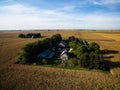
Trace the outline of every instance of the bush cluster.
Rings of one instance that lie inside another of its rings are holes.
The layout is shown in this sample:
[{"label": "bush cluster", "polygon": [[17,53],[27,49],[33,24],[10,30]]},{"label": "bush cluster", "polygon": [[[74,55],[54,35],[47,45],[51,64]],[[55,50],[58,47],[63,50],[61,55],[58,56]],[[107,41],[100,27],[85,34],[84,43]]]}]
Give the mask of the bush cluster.
[{"label": "bush cluster", "polygon": [[100,46],[96,43],[95,42],[89,43],[87,41],[78,39],[79,38],[75,38],[74,36],[70,37],[69,36],[69,40],[68,38],[70,48],[74,48],[73,49],[71,53],[75,55],[76,55],[76,56],[78,60],[75,62],[78,63],[79,68],[80,67],[92,69],[97,69],[106,70],[104,59],[102,53],[100,51]]},{"label": "bush cluster", "polygon": [[30,33],[26,34],[19,34],[18,37],[21,38],[40,38],[41,36],[41,34],[39,33]]}]

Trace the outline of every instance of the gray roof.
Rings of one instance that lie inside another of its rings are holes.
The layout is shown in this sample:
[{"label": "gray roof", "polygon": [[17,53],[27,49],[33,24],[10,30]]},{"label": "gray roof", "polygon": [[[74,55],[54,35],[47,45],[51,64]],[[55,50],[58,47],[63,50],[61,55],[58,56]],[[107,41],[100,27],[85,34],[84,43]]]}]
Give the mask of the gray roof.
[{"label": "gray roof", "polygon": [[43,58],[44,58],[48,56],[52,51],[50,50],[46,50],[44,51],[37,56]]},{"label": "gray roof", "polygon": [[40,58],[48,58],[48,59],[52,58],[55,54],[56,53],[52,52],[52,50],[46,50],[44,51],[37,56]]}]

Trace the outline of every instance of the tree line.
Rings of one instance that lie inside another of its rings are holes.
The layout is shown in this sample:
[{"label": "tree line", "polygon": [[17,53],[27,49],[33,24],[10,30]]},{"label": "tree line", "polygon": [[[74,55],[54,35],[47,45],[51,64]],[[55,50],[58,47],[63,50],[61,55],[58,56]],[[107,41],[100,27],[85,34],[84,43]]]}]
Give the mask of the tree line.
[{"label": "tree line", "polygon": [[39,33],[30,33],[26,34],[19,34],[18,37],[21,38],[40,38],[41,36],[41,34]]}]

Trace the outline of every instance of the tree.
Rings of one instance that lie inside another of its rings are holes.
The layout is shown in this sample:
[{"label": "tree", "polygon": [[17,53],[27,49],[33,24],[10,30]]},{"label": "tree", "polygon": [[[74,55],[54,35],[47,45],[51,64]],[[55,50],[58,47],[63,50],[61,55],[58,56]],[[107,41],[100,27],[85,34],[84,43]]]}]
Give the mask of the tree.
[{"label": "tree", "polygon": [[21,38],[25,38],[25,35],[23,34],[19,34],[18,37]]},{"label": "tree", "polygon": [[92,51],[95,52],[99,53],[100,51],[100,47],[97,43],[93,42],[89,44],[89,48],[92,53]]},{"label": "tree", "polygon": [[47,64],[47,60],[46,59],[42,59],[42,64],[46,65]]},{"label": "tree", "polygon": [[55,34],[57,35],[53,35],[51,38],[51,41],[53,45],[53,46],[57,46],[58,44],[62,39],[62,38],[60,34]]},{"label": "tree", "polygon": [[74,41],[80,42],[79,41],[79,39],[73,36],[69,37],[68,40],[69,42]]},{"label": "tree", "polygon": [[67,66],[69,67],[73,67],[78,65],[78,60],[74,58],[70,58],[72,59],[67,60]]},{"label": "tree", "polygon": [[104,63],[104,59],[102,55],[103,54],[100,54],[92,52],[93,53],[90,53],[89,57],[90,55],[90,60],[89,69],[96,69],[105,70],[105,68],[106,68]]},{"label": "tree", "polygon": [[87,68],[89,67],[90,60],[89,59],[89,54],[88,53],[84,53],[84,55],[83,53],[79,59],[78,63],[80,67]]}]

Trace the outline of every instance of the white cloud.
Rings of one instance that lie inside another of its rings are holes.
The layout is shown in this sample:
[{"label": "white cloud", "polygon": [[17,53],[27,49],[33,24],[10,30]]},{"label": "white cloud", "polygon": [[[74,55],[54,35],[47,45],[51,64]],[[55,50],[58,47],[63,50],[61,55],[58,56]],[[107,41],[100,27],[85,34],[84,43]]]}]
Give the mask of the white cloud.
[{"label": "white cloud", "polygon": [[0,2],[10,2],[15,0],[0,0]]},{"label": "white cloud", "polygon": [[120,27],[120,23],[119,12],[117,16],[116,14],[114,15],[116,16],[107,14],[108,15],[92,13],[87,15],[83,15],[79,13],[76,14],[66,13],[64,10],[68,10],[68,11],[74,8],[74,7],[66,7],[61,8],[64,9],[63,11],[60,9],[48,10],[50,9],[40,9],[35,7],[25,6],[20,4],[16,4],[14,5],[2,6],[4,7],[0,8],[0,30],[5,29],[31,29],[38,28],[43,29],[41,28],[45,29],[54,28],[82,28],[86,29],[90,28],[102,28],[102,29],[106,28],[119,29]]},{"label": "white cloud", "polygon": [[120,0],[89,0],[87,1],[94,3],[92,4],[101,5],[109,5],[116,4],[120,4]]},{"label": "white cloud", "polygon": [[76,5],[66,5],[66,6],[59,9],[57,10],[64,11],[71,11],[75,9]]},{"label": "white cloud", "polygon": [[30,7],[19,4],[12,4],[14,5],[10,5],[2,6],[2,8],[0,8],[0,10],[4,12],[5,13],[11,13],[18,14],[29,13],[33,13],[37,12],[37,9],[33,7]]},{"label": "white cloud", "polygon": [[103,0],[101,1],[105,4],[120,4],[120,0]]},{"label": "white cloud", "polygon": [[120,20],[119,16],[113,17],[113,16],[99,15],[89,15],[85,16],[86,17],[82,20],[84,21],[88,22],[87,21],[98,23],[105,23],[103,22],[108,23],[120,22]]}]

